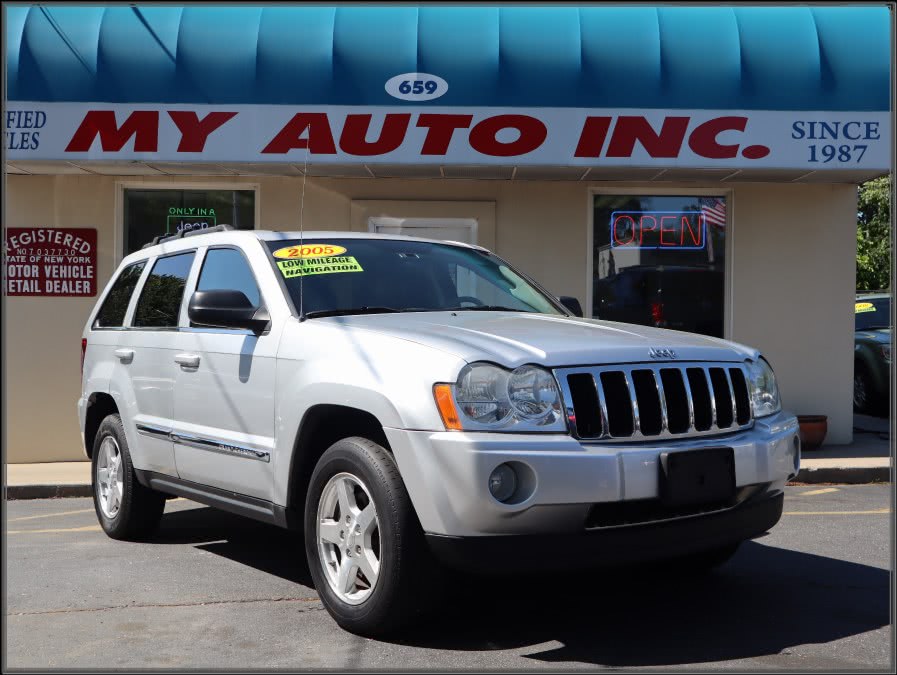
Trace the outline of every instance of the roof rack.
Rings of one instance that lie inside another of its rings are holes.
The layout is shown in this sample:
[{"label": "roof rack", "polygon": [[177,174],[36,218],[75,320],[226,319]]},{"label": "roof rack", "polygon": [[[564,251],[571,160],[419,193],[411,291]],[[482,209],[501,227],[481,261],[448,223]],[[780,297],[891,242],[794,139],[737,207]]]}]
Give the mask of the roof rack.
[{"label": "roof rack", "polygon": [[192,236],[218,232],[231,231],[237,229],[228,224],[220,224],[215,226],[207,228],[190,230],[184,230],[172,235],[159,235],[155,237],[148,243],[142,246],[142,250],[167,241]]}]

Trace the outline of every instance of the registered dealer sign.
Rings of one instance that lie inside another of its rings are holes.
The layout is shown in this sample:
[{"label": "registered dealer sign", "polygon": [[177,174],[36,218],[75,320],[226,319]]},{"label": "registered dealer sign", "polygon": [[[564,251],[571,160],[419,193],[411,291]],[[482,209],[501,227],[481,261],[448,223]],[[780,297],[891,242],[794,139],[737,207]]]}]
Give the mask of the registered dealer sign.
[{"label": "registered dealer sign", "polygon": [[7,228],[5,232],[4,255],[4,293],[9,296],[53,296],[88,297],[96,295],[97,258],[97,228],[36,228]]}]

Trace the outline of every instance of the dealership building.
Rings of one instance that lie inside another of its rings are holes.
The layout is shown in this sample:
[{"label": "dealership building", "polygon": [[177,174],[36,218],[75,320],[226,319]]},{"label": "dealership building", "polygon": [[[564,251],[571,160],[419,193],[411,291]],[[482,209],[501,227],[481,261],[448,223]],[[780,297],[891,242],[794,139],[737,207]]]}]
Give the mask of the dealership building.
[{"label": "dealership building", "polygon": [[700,332],[758,347],[775,367],[786,410],[829,416],[828,444],[851,442],[857,184],[892,171],[892,16],[886,5],[812,6],[338,6],[85,5],[4,5],[6,48],[4,251],[7,462],[83,460],[76,418],[81,332],[90,310],[121,259],[158,235],[226,223],[240,229],[343,230],[398,233],[476,243],[495,251],[557,295],[577,296],[587,316]]}]

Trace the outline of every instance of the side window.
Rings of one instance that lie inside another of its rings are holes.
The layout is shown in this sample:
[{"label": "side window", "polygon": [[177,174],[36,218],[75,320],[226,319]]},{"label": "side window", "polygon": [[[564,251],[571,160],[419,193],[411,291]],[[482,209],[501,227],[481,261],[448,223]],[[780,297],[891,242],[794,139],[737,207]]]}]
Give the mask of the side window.
[{"label": "side window", "polygon": [[161,258],[157,260],[144,286],[137,304],[133,325],[137,327],[176,327],[186,282],[195,254],[192,252]]},{"label": "side window", "polygon": [[94,321],[93,328],[99,328],[122,327],[127,309],[133,292],[145,266],[145,260],[130,265],[123,269],[113,285]]},{"label": "side window", "polygon": [[209,249],[206,254],[196,288],[197,291],[216,290],[235,290],[243,292],[252,304],[256,306],[260,306],[260,292],[250,267],[245,257],[239,250],[229,249]]}]

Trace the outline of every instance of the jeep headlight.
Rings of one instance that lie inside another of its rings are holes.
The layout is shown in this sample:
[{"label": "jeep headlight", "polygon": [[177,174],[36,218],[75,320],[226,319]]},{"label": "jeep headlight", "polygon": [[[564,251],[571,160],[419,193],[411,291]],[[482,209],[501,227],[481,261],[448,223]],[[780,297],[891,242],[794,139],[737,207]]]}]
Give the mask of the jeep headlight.
[{"label": "jeep headlight", "polygon": [[771,415],[781,410],[781,402],[775,376],[772,369],[767,361],[761,357],[757,362],[747,361],[747,367],[753,413],[755,418]]},{"label": "jeep headlight", "polygon": [[534,365],[525,365],[511,371],[489,363],[480,362],[466,365],[461,371],[455,384],[437,384],[434,388],[437,404],[447,429],[458,429],[484,431],[567,431],[561,410],[560,392],[554,377],[550,371]]}]

